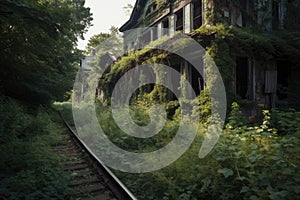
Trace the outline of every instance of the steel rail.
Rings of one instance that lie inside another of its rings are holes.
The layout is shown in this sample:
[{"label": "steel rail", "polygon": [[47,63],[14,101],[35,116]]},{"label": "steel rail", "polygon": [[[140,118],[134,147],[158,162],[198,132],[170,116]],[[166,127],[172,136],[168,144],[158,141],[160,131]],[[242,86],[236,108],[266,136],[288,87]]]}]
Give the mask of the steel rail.
[{"label": "steel rail", "polygon": [[106,183],[109,188],[116,196],[119,200],[137,200],[137,199],[129,190],[113,173],[90,149],[78,136],[67,122],[65,121],[60,112],[60,115],[67,129],[68,129],[71,136],[79,146],[85,150],[89,156],[92,162],[92,163],[95,167],[96,168],[100,169],[99,173],[103,176],[109,181]]}]

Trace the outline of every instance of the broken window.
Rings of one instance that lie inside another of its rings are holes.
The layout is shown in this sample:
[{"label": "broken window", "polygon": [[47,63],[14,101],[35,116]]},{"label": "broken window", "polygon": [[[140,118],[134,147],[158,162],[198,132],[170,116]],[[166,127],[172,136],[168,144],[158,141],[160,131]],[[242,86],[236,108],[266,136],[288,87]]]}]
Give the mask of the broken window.
[{"label": "broken window", "polygon": [[243,99],[247,99],[248,97],[248,81],[249,71],[248,62],[248,58],[241,57],[237,57],[236,62],[236,94],[238,95]]},{"label": "broken window", "polygon": [[176,31],[184,30],[183,29],[183,9],[181,9],[175,13],[176,15]]},{"label": "broken window", "polygon": [[193,29],[195,29],[199,28],[202,24],[202,0],[201,1],[197,0],[199,1],[195,1],[193,4]]}]

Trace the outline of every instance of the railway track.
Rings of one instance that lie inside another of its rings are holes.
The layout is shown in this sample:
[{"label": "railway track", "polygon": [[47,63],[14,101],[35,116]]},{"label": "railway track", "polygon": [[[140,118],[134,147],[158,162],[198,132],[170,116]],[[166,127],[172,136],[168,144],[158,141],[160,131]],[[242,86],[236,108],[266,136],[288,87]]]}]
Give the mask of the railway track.
[{"label": "railway track", "polygon": [[62,158],[64,170],[70,178],[70,186],[72,189],[70,192],[70,199],[84,199],[107,200],[115,199],[124,200],[135,200],[136,198],[108,168],[93,154],[73,131],[67,122],[63,121],[67,129],[64,133],[63,138],[63,142],[53,147],[54,151],[58,153]]}]

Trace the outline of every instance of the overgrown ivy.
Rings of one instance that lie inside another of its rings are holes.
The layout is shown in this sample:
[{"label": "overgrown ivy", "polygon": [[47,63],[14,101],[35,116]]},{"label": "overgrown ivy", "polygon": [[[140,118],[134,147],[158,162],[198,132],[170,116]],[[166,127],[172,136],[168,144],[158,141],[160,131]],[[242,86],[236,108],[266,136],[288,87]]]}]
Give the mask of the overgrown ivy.
[{"label": "overgrown ivy", "polygon": [[[203,46],[206,48],[207,52],[213,59],[219,69],[226,87],[227,92],[229,99],[229,104],[234,98],[232,81],[233,83],[233,74],[236,62],[233,53],[237,53],[241,56],[251,57],[260,62],[265,63],[278,60],[286,60],[296,65],[300,64],[299,60],[300,54],[300,40],[296,40],[300,37],[300,32],[275,32],[271,33],[243,28],[239,28],[232,26],[228,26],[221,24],[214,26],[203,26],[193,31],[193,38]],[[167,60],[173,56],[170,53],[152,49],[146,47],[145,49],[130,52],[127,56],[123,56],[121,60],[113,65],[110,70],[105,76],[100,85],[104,91],[106,97],[110,96],[111,90],[118,79],[129,70],[139,65],[150,63],[163,63],[168,64]],[[151,93],[152,98],[160,101],[165,100],[165,95],[161,94],[167,90],[157,85]],[[168,41],[167,37],[153,43],[152,46],[161,44]]]}]

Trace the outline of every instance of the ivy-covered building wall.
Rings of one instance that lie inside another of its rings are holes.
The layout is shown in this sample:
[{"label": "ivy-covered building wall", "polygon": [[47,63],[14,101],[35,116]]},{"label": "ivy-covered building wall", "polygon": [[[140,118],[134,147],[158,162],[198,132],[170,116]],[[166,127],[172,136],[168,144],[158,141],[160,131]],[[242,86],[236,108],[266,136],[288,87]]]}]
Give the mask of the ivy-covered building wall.
[{"label": "ivy-covered building wall", "polygon": [[[142,50],[147,44],[161,38],[165,35],[172,36],[178,31],[187,34],[200,43],[213,58],[221,73],[225,84],[229,101],[238,100],[252,106],[248,110],[248,115],[257,115],[255,107],[268,108],[289,104],[300,106],[299,98],[300,94],[298,75],[300,74],[300,65],[298,59],[300,55],[300,41],[299,16],[300,6],[298,1],[288,0],[176,0],[169,1],[163,0],[151,0],[145,1],[137,0],[129,21],[123,25],[119,30],[124,33],[124,49],[129,53],[113,66],[104,83],[113,85],[114,80],[129,69],[149,61],[153,60],[170,65],[175,69],[185,75],[198,93],[205,88],[205,77],[193,72],[193,67],[186,62],[171,55],[155,51],[150,52]],[[154,27],[154,29],[144,29],[137,35],[132,36],[128,30],[142,27]],[[170,95],[166,93],[162,99],[173,99]],[[158,88],[150,88],[146,90],[151,93]]]}]

